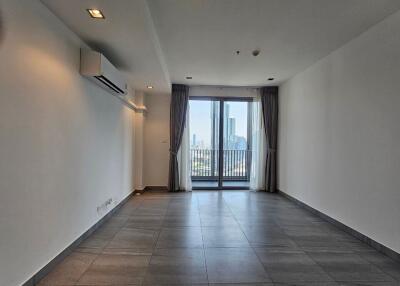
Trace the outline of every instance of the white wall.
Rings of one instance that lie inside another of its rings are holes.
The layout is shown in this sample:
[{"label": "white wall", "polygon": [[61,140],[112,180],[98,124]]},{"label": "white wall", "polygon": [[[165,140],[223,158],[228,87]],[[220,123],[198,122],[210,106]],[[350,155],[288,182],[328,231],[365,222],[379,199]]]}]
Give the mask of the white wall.
[{"label": "white wall", "polygon": [[143,161],[144,171],[144,182],[145,186],[168,186],[169,156],[169,132],[170,110],[170,102],[171,96],[166,94],[148,94],[145,99],[146,105],[148,111],[145,115],[144,132],[144,157]]},{"label": "white wall", "polygon": [[97,212],[97,207],[111,197],[117,203],[132,191],[132,146],[133,114],[115,98],[79,75],[79,52],[82,42],[73,34],[38,1],[21,0],[17,1],[1,1],[0,8],[2,15],[0,49],[0,285],[13,286],[22,284],[102,217],[107,211]]},{"label": "white wall", "polygon": [[[145,112],[136,112],[134,116],[134,146],[135,144],[134,151],[134,172],[135,190],[142,191],[144,188],[143,174],[144,144],[143,146],[144,140],[144,132]],[[134,101],[136,105],[141,107],[145,105],[145,95],[143,91],[136,91]]]},{"label": "white wall", "polygon": [[398,12],[306,70],[282,85],[280,91],[279,178],[279,188],[298,199],[400,253],[400,144],[400,12]]}]

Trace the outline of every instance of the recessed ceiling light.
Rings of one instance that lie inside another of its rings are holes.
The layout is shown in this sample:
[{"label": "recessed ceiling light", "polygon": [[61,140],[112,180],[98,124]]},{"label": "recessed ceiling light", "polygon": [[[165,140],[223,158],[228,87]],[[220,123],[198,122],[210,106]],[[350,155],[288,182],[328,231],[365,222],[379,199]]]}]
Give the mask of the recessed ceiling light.
[{"label": "recessed ceiling light", "polygon": [[192,79],[192,76],[187,76],[186,79],[188,79],[188,80]]},{"label": "recessed ceiling light", "polygon": [[149,86],[151,85],[147,86],[148,89],[153,89],[153,86]]},{"label": "recessed ceiling light", "polygon": [[268,81],[273,81],[275,79],[271,77],[272,78],[268,78]]},{"label": "recessed ceiling light", "polygon": [[105,16],[104,15],[100,10],[96,9],[87,9],[88,12],[91,17],[97,19],[105,19]]}]

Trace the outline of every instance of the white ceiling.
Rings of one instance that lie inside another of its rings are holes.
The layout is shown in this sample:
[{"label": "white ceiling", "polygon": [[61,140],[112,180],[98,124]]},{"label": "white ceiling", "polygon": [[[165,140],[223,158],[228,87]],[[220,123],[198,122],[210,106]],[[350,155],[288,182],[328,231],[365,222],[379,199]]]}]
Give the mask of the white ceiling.
[{"label": "white ceiling", "polygon": [[[159,45],[158,40],[148,8],[146,0],[43,0],[41,1],[73,31],[92,48],[104,53],[107,58],[117,67],[125,73],[130,85],[137,89],[145,90],[147,85],[155,86],[153,92],[165,92],[170,90],[170,82],[169,77]],[[97,8],[102,10],[105,16],[105,20],[97,20],[90,18],[87,10],[89,8]]]},{"label": "white ceiling", "polygon": [[[46,5],[86,42],[92,47],[102,52],[118,67],[125,72],[131,85],[138,89],[146,89],[146,85],[154,85],[154,92],[169,92],[171,82],[204,85],[256,86],[268,84],[278,84],[306,68],[391,14],[400,9],[400,0],[147,0],[41,0]],[[85,8],[97,8],[103,10],[106,20],[94,20],[88,17]],[[253,57],[250,52],[258,48],[261,52],[258,57]],[[270,77],[277,78],[272,83],[266,80]],[[186,80],[185,76],[192,76],[193,80]],[[236,56],[235,50],[241,50],[240,54]]]}]

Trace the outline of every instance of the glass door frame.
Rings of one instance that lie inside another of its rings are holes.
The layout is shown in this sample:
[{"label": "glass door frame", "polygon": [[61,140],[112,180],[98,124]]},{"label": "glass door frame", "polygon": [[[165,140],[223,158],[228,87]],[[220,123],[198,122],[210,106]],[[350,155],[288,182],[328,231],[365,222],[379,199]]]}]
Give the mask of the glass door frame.
[{"label": "glass door frame", "polygon": [[[249,187],[239,186],[223,186],[223,178],[224,158],[223,154],[224,146],[223,147],[224,141],[223,137],[224,133],[224,102],[246,102],[250,103],[254,101],[252,97],[226,97],[204,96],[190,96],[188,100],[198,100],[219,101],[219,139],[218,143],[219,147],[218,158],[218,187],[192,187],[193,190],[249,190]],[[249,105],[249,108],[247,116],[247,142],[248,150],[252,143],[251,140],[252,121],[251,119],[252,113],[252,105]],[[248,169],[251,165],[251,155],[247,166]]]}]

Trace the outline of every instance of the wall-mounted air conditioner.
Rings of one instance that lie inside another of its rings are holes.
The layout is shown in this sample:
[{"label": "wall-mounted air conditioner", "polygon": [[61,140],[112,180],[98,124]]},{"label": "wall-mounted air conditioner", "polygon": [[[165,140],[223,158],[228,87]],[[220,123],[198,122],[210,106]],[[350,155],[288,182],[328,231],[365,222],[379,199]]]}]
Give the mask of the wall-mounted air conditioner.
[{"label": "wall-mounted air conditioner", "polygon": [[113,94],[119,96],[124,96],[127,92],[127,84],[122,75],[107,59],[104,55],[98,52],[88,49],[81,49],[81,53],[80,72],[83,76],[87,77],[101,86]]}]

